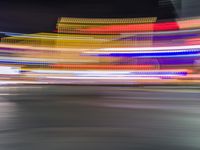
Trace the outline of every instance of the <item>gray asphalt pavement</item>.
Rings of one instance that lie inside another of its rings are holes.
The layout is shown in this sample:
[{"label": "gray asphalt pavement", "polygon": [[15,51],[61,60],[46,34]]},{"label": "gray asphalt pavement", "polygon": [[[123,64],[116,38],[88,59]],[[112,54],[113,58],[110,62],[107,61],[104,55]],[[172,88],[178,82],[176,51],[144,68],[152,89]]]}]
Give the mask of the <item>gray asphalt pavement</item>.
[{"label": "gray asphalt pavement", "polygon": [[88,86],[37,86],[0,86],[0,150],[133,150],[137,149],[142,150],[151,149],[149,150],[161,149],[200,150],[200,93],[198,88],[184,87],[120,87]]}]

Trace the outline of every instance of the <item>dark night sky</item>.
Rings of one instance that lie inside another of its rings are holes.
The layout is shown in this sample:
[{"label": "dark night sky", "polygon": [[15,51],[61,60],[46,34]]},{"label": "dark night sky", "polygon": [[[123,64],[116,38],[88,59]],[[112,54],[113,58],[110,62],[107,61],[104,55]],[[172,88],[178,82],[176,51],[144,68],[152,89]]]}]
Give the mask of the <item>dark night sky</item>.
[{"label": "dark night sky", "polygon": [[62,1],[58,0],[45,2],[39,1],[15,1],[15,2],[7,0],[0,0],[0,31],[19,32],[25,32],[29,33],[34,32],[52,32],[55,28],[56,22],[58,18],[63,16],[68,17],[85,17],[92,18],[90,17],[106,18],[113,17],[117,18],[124,17],[150,17],[155,16],[160,19],[164,19],[175,18],[176,16],[173,5],[168,1],[167,6],[163,7],[159,7],[159,0],[123,0],[119,1],[115,0],[110,1],[102,0],[85,0],[81,1],[75,0],[70,0]]}]

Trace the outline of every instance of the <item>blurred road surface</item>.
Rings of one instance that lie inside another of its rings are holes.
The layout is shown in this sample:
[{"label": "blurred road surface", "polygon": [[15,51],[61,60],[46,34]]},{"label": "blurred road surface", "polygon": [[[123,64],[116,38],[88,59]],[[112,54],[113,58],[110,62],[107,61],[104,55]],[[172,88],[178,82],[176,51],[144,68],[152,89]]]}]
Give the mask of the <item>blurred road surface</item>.
[{"label": "blurred road surface", "polygon": [[0,86],[0,150],[92,150],[144,150],[148,149],[153,150],[157,149],[191,150],[200,150],[200,88],[196,87],[129,87],[77,86],[37,86]]}]

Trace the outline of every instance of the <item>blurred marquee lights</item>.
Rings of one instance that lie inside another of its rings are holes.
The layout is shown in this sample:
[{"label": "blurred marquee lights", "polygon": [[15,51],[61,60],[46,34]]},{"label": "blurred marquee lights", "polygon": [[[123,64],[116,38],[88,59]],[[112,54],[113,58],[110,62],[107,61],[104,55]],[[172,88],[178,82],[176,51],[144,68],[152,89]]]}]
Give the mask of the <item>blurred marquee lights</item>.
[{"label": "blurred marquee lights", "polygon": [[[57,27],[58,33],[73,33],[71,32],[77,33],[98,34],[117,34],[129,32],[137,32],[158,31],[162,31],[181,30],[196,29],[200,28],[200,19],[196,17],[197,18],[178,19],[174,22],[156,22],[156,18],[140,18],[137,20],[131,20],[132,22],[122,20],[118,21],[120,20],[115,21],[115,24],[112,24],[112,20],[106,19],[107,23],[101,23],[100,19],[97,20],[99,21],[93,21],[94,19],[93,18],[89,19],[62,18],[58,21]],[[74,21],[77,21],[73,24],[70,24]],[[97,24],[96,26],[94,25]]]},{"label": "blurred marquee lights", "polygon": [[[52,83],[62,83],[57,80],[77,80],[77,83],[82,83],[82,80],[98,80],[97,84],[106,83],[102,80],[107,80],[106,82],[116,83],[121,80],[149,80],[149,83],[153,83],[157,81],[160,83],[173,82],[178,82],[179,78],[183,83],[182,79],[194,79],[199,80],[199,76],[194,68],[183,66],[176,66],[176,63],[171,66],[178,69],[163,68],[161,69],[154,64],[140,65],[133,65],[121,64],[121,60],[113,59],[114,57],[151,58],[165,58],[169,59],[178,57],[188,59],[195,57],[199,58],[200,54],[200,44],[198,44],[200,29],[200,18],[194,18],[180,19],[173,22],[156,22],[156,18],[152,17],[153,18],[139,18],[117,19],[110,19],[62,18],[59,19],[57,25],[57,33],[46,33],[26,34],[6,32],[3,32],[7,37],[1,39],[0,48],[1,53],[0,62],[1,65],[0,70],[1,78],[4,79],[7,74],[11,75],[16,75],[16,80],[24,80],[24,82],[16,81],[10,81],[10,83],[41,83],[45,84]],[[197,43],[193,44],[174,46],[153,46],[154,41],[164,40],[169,43],[173,40],[188,40],[184,43],[190,43],[195,38]],[[66,58],[61,59],[58,54],[59,53],[70,55],[77,64],[69,63]],[[90,58],[96,56],[96,61],[84,61],[86,55],[91,55]],[[110,63],[103,60],[109,55]],[[133,42],[137,41],[139,44],[134,45]],[[146,46],[146,41],[149,41],[148,46]],[[97,60],[103,58],[101,62]],[[9,83],[9,81],[5,81],[4,83]],[[130,40],[130,44],[126,42]],[[76,53],[75,56],[71,54]],[[111,64],[118,62],[118,64]],[[140,45],[140,41],[143,43]],[[53,53],[57,51],[58,53]]]}]

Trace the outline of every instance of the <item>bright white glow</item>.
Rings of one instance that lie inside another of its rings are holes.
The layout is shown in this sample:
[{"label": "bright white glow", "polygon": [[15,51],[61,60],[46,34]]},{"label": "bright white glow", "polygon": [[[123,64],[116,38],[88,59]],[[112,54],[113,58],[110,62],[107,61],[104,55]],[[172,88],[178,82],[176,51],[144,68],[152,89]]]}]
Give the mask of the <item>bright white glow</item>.
[{"label": "bright white glow", "polygon": [[177,46],[161,47],[145,47],[129,48],[105,48],[97,49],[95,50],[106,51],[141,51],[142,54],[142,51],[147,51],[162,50],[182,50],[195,49],[200,48],[200,45],[191,45],[189,46]]},{"label": "bright white glow", "polygon": [[180,69],[173,69],[175,70],[171,69],[173,70],[147,70],[133,71],[129,70],[131,71],[86,71],[88,70],[84,71],[80,71],[68,70],[30,70],[31,73],[35,73],[50,74],[77,74],[94,75],[99,75],[97,74],[106,75],[122,75],[134,73],[149,73],[166,72],[172,72],[170,73],[178,72],[176,73],[181,72],[189,72],[189,70],[185,69],[186,70]]},{"label": "bright white glow", "polygon": [[90,74],[108,74],[110,73],[123,74],[131,73],[133,71],[70,71],[64,70],[66,71],[62,70],[31,70],[31,72],[36,73],[45,73],[49,74],[47,73],[58,74],[72,73],[83,74],[85,73]]},{"label": "bright white glow", "polygon": [[114,77],[116,78],[110,77],[47,77],[45,78],[54,79],[88,79],[93,80],[91,79],[100,80],[132,80],[137,79],[138,80],[139,79],[143,80],[147,79],[145,80],[154,79],[161,79],[158,77]]},{"label": "bright white glow", "polygon": [[3,75],[15,75],[20,74],[20,68],[18,67],[10,67],[4,66],[0,66],[0,74]]},{"label": "bright white glow", "polygon": [[[177,51],[150,51],[146,52],[142,51],[137,51],[129,52],[131,51],[127,52],[129,51],[123,51],[125,52],[121,51],[109,52],[108,51],[104,52],[85,52],[83,53],[96,54],[110,54],[114,53],[121,54],[131,54],[129,53],[134,54],[138,54],[138,53],[142,54],[157,53],[164,53],[177,52],[181,53],[182,52],[193,52],[193,50],[190,51],[186,50],[181,50],[179,51],[175,50]],[[200,54],[200,49],[199,52]],[[153,57],[152,55],[151,57]]]}]

